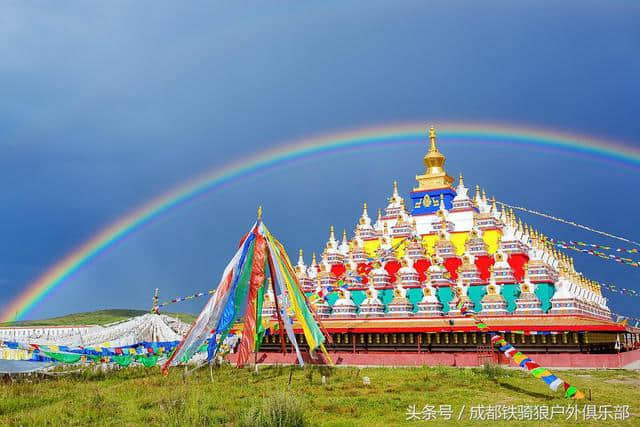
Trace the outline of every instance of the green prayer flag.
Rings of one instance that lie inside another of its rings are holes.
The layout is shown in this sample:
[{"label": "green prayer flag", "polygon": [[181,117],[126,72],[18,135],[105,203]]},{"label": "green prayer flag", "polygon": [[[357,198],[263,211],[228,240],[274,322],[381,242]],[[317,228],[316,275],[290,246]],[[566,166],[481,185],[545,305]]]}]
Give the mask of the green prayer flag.
[{"label": "green prayer flag", "polygon": [[116,355],[111,357],[112,362],[113,361],[120,366],[125,367],[129,366],[131,364],[132,360],[131,356],[129,355]]},{"label": "green prayer flag", "polygon": [[[296,286],[297,280],[293,278],[287,268],[283,268],[282,270],[289,282],[293,284],[290,298],[295,299],[300,310],[302,317],[297,319],[300,323],[306,322],[311,338],[307,337],[307,338],[311,347],[312,344],[312,340],[315,341],[315,345],[319,347],[324,343],[325,338],[306,303],[306,300],[304,295],[298,286]],[[281,253],[278,245],[275,245],[278,251],[276,254],[276,258],[280,258],[279,262],[285,265],[290,265],[289,261],[285,253]],[[311,348],[312,351],[317,348]]]},{"label": "green prayer flag", "polygon": [[545,368],[541,367],[539,367],[534,369],[530,372],[536,377],[537,377],[542,374],[545,370]]},{"label": "green prayer flag", "polygon": [[577,388],[573,386],[570,386],[567,390],[565,394],[566,399],[567,398],[571,398],[577,392]]},{"label": "green prayer flag", "polygon": [[148,367],[152,367],[156,366],[159,356],[138,356],[137,355],[136,360],[144,366],[150,368]]},{"label": "green prayer flag", "polygon": [[[255,244],[255,239],[250,244],[240,277],[236,286],[236,290],[234,298],[234,304],[235,308],[234,312],[234,316],[231,322],[229,322],[229,328],[233,325],[238,317],[238,315],[243,304],[247,299],[248,292],[253,263]],[[221,332],[227,332],[226,330]]]},{"label": "green prayer flag", "polygon": [[78,362],[81,358],[80,354],[57,353],[49,352],[44,352],[47,356],[55,360],[65,363],[74,363]]},{"label": "green prayer flag", "polygon": [[[262,311],[264,296],[265,289],[268,283],[266,277],[264,282],[258,290],[256,301],[256,326],[255,341],[255,352],[259,351],[262,341],[264,336],[265,330],[262,324]],[[265,271],[267,271],[267,267],[265,262]]]}]

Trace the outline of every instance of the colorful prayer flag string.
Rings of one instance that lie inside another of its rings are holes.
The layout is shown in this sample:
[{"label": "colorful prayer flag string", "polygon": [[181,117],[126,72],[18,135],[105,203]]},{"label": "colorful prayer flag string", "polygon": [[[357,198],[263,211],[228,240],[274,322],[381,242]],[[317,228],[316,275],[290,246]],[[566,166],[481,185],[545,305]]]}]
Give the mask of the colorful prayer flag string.
[{"label": "colorful prayer flag string", "polygon": [[612,254],[607,254],[603,252],[593,249],[589,249],[579,248],[573,245],[569,245],[561,242],[554,243],[558,248],[567,249],[587,254],[598,257],[602,259],[615,261],[636,268],[640,267],[640,263],[629,258],[625,258]]},{"label": "colorful prayer flag string", "polygon": [[[582,399],[585,397],[583,393],[573,386],[556,376],[546,369],[542,367],[526,355],[519,351],[508,342],[505,339],[500,333],[493,331],[489,331],[489,326],[473,314],[469,315],[475,322],[477,328],[482,331],[488,332],[491,337],[491,342],[493,346],[497,346],[504,355],[512,360],[519,366],[528,370],[534,376],[542,380],[555,392],[562,386],[566,398],[577,399]],[[462,313],[467,313],[466,307],[466,303],[459,301],[457,306],[459,307]]]},{"label": "colorful prayer flag string", "polygon": [[158,307],[163,307],[171,304],[193,299],[201,297],[207,295],[212,295],[214,294],[216,290],[210,290],[206,292],[201,292],[187,296],[181,297],[172,298],[171,300],[168,300],[158,304]]},{"label": "colorful prayer flag string", "polygon": [[640,292],[634,289],[630,289],[622,287],[617,287],[616,285],[604,283],[600,283],[600,286],[610,292],[626,295],[635,296],[637,297],[640,296]]},{"label": "colorful prayer flag string", "polygon": [[606,232],[587,226],[571,221],[530,209],[520,206],[510,205],[504,202],[496,201],[496,203],[501,205],[501,206],[522,211],[549,219],[579,228],[614,239],[626,242],[640,247],[640,242],[632,240]]},{"label": "colorful prayer flag string", "polygon": [[561,243],[561,244],[578,246],[587,247],[591,247],[597,249],[619,252],[623,252],[631,254],[639,254],[640,250],[637,248],[628,249],[626,248],[616,248],[609,246],[579,241],[573,240],[569,240],[567,241],[550,238],[549,241],[552,243]]}]

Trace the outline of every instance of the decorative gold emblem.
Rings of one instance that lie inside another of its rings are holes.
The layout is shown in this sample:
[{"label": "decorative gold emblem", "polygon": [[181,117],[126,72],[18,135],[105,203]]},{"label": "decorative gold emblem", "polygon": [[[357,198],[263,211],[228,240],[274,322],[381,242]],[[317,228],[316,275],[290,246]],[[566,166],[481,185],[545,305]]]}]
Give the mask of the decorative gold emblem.
[{"label": "decorative gold emblem", "polygon": [[432,201],[429,195],[428,194],[424,196],[423,199],[422,203],[424,207],[429,207],[432,205]]}]

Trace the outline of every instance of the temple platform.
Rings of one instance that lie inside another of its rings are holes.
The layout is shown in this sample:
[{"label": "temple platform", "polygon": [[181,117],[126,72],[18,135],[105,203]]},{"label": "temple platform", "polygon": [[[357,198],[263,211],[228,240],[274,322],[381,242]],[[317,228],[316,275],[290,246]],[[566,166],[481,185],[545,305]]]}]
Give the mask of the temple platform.
[{"label": "temple platform", "polygon": [[[389,366],[398,367],[441,366],[476,367],[489,363],[493,363],[517,367],[497,351],[488,353],[483,351],[437,351],[433,352],[419,351],[393,350],[389,351],[359,350],[355,352],[336,350],[327,350],[330,356],[336,366]],[[609,354],[598,354],[567,352],[556,352],[548,353],[530,352],[542,366],[557,368],[591,368],[612,369],[631,368],[636,369],[640,361],[640,350],[635,350]],[[297,364],[296,357],[290,350],[285,354],[278,351],[260,351],[257,358],[259,364]],[[321,361],[315,361],[310,358],[308,352],[303,352],[303,356],[306,362],[310,364],[324,363]],[[232,354],[229,359],[233,364],[236,355]]]},{"label": "temple platform", "polygon": [[[489,333],[479,331],[470,317],[440,316],[433,318],[327,319],[322,322],[325,329],[332,339],[334,344],[327,344],[327,348],[335,364],[360,365],[408,366],[430,365],[478,366],[488,362],[497,363],[508,363],[498,351],[491,348]],[[587,316],[565,315],[538,315],[512,316],[485,316],[481,319],[492,331],[499,332],[518,349],[528,354],[534,354],[536,359],[547,366],[621,368],[630,363],[640,360],[640,329],[607,320]],[[285,346],[290,353],[282,354],[281,336],[277,333],[264,337],[260,359],[265,363],[290,363],[294,361],[289,342],[285,335]],[[305,341],[302,331],[295,328],[296,338],[304,349]]]}]

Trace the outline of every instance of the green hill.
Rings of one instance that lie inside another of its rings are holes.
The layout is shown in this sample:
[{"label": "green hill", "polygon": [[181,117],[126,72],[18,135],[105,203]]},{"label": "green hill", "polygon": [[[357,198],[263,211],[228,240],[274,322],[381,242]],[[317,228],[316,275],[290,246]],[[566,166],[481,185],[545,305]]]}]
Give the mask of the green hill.
[{"label": "green hill", "polygon": [[[119,309],[109,309],[77,313],[47,319],[19,321],[0,324],[3,326],[51,326],[74,325],[102,325],[149,313],[145,310]],[[186,313],[179,313],[161,312],[163,313],[178,318],[187,323],[192,323],[195,318],[194,315]]]}]

